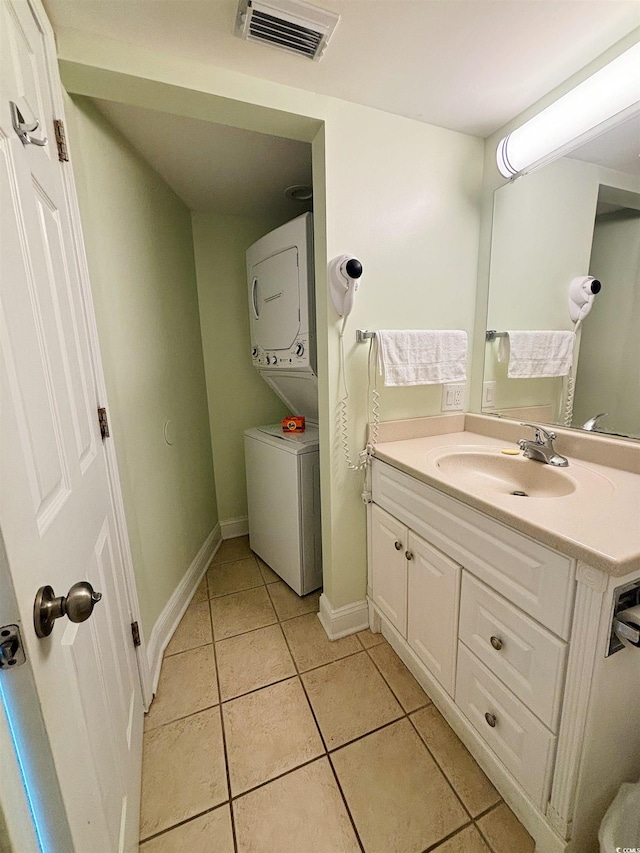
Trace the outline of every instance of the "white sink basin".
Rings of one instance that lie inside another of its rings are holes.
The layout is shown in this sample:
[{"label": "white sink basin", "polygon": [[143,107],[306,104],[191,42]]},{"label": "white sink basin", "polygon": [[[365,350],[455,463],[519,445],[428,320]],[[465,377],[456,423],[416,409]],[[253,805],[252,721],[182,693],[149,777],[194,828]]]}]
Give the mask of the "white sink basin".
[{"label": "white sink basin", "polygon": [[519,497],[548,498],[567,496],[575,491],[579,485],[570,473],[571,465],[567,470],[525,458],[521,455],[505,455],[498,449],[461,448],[437,450],[431,457],[439,471],[453,481],[459,481],[467,485],[497,493]]}]

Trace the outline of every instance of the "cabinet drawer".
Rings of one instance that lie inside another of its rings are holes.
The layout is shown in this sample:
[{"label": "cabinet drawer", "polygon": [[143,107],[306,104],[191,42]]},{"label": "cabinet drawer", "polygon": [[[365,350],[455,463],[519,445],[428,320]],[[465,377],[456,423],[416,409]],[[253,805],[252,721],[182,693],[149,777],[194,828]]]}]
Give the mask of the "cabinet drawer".
[{"label": "cabinet drawer", "polygon": [[[538,805],[543,808],[548,796],[548,791],[555,752],[556,738],[466,647],[463,643],[459,643],[456,688],[456,703],[475,728],[507,768]],[[489,715],[495,725],[491,726],[484,715]]]},{"label": "cabinet drawer", "polygon": [[407,625],[407,563],[405,555],[408,548],[408,532],[405,526],[379,507],[374,505],[371,514],[371,543],[372,589],[373,601],[403,637],[406,637]]},{"label": "cabinet drawer", "polygon": [[564,639],[568,639],[574,584],[573,560],[538,543],[481,513],[379,460],[374,460],[372,484],[373,500],[454,560],[480,578],[542,624]]},{"label": "cabinet drawer", "polygon": [[420,659],[450,695],[454,695],[461,568],[410,530],[409,535],[409,550],[411,557],[408,568],[408,614],[407,637],[410,646]]},{"label": "cabinet drawer", "polygon": [[564,678],[567,645],[470,575],[464,571],[463,578],[459,637],[465,644],[530,709],[552,730],[556,731]]}]

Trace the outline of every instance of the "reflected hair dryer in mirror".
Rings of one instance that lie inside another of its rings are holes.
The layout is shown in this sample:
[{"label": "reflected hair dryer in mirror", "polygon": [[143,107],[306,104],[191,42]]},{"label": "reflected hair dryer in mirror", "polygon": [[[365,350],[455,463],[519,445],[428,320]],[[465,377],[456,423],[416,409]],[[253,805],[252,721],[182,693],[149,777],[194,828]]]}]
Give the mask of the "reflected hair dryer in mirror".
[{"label": "reflected hair dryer in mirror", "polygon": [[592,307],[595,296],[600,292],[602,286],[600,281],[591,276],[580,276],[572,279],[569,288],[568,305],[570,318],[575,323],[581,322],[589,313]]}]

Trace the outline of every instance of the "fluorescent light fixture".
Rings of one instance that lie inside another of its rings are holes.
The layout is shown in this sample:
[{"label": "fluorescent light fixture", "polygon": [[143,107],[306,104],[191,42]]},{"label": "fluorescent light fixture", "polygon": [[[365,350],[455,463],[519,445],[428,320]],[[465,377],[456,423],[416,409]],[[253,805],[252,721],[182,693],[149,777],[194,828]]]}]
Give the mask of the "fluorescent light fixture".
[{"label": "fluorescent light fixture", "polygon": [[640,109],[640,43],[637,43],[524,124],[502,139],[497,148],[497,166],[503,176],[513,178],[530,171],[534,168],[560,156]]}]

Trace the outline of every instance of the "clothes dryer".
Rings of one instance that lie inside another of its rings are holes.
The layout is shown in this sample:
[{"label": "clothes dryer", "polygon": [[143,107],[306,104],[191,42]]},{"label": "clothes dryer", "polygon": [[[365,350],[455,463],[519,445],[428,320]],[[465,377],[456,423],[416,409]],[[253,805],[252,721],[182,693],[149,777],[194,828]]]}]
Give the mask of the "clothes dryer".
[{"label": "clothes dryer", "polygon": [[314,424],[318,422],[318,401],[316,361],[315,296],[313,261],[312,214],[306,213],[263,236],[246,251],[252,362],[264,380],[287,405],[291,414],[302,415]]}]

